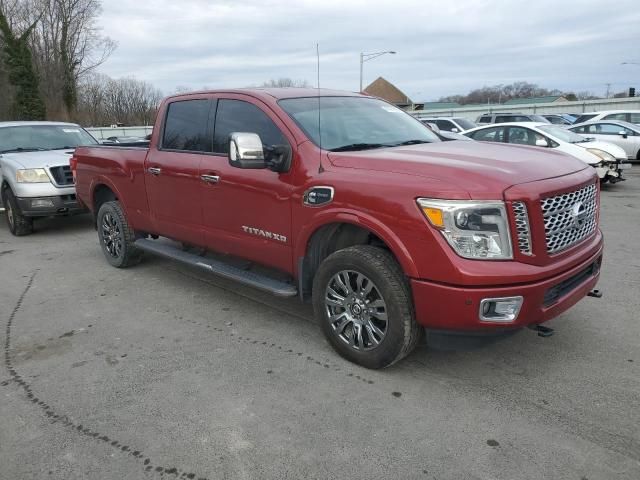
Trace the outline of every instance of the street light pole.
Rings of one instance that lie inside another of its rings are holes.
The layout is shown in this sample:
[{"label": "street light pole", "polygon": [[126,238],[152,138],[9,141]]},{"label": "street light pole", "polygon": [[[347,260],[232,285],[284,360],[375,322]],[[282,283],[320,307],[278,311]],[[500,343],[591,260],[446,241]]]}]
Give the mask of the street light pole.
[{"label": "street light pole", "polygon": [[371,60],[383,55],[388,54],[396,54],[396,51],[381,51],[383,52],[366,53],[360,52],[360,85],[359,92],[362,92],[363,88],[363,66],[364,62]]}]

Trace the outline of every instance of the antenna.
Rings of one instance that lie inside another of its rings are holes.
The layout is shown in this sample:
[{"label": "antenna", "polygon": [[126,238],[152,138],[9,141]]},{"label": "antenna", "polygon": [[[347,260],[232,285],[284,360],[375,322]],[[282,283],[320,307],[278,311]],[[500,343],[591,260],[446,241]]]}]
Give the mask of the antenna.
[{"label": "antenna", "polygon": [[318,111],[318,115],[319,151],[319,166],[318,173],[325,172],[322,164],[322,147],[321,124],[321,106],[320,83],[320,64],[319,45],[317,42],[316,46],[317,64],[317,73]]}]

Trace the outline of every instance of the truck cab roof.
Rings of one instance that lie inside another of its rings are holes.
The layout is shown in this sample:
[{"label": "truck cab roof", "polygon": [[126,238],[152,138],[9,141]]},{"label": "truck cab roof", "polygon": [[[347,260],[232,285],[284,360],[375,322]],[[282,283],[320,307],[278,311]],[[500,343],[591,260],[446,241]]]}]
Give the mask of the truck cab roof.
[{"label": "truck cab roof", "polygon": [[250,88],[205,90],[173,95],[167,98],[167,100],[174,98],[196,95],[211,94],[242,94],[249,95],[260,98],[267,97],[278,100],[287,98],[322,97],[349,97],[347,96],[371,98],[369,95],[361,94],[354,92],[349,92],[340,90],[291,87],[285,87],[277,88],[267,87],[263,88],[249,87]]}]

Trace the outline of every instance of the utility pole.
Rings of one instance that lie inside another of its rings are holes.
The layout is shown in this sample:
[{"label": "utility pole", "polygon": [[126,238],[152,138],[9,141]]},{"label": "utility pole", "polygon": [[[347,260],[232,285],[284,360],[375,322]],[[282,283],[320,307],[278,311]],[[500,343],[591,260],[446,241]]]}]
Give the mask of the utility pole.
[{"label": "utility pole", "polygon": [[605,83],[606,87],[607,87],[606,92],[605,98],[609,98],[610,93],[610,89],[611,83]]}]

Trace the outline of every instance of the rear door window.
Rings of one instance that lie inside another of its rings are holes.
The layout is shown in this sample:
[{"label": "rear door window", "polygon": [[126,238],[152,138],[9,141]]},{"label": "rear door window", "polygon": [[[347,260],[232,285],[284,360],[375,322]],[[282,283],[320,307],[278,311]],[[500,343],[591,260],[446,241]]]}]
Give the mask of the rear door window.
[{"label": "rear door window", "polygon": [[201,152],[212,152],[212,140],[210,135],[208,135],[208,123],[211,101],[207,99],[198,99],[196,100],[177,101],[170,103],[167,112],[162,143],[162,149]]},{"label": "rear door window", "polygon": [[484,115],[479,118],[478,123],[490,123],[491,119],[491,117],[487,115]]},{"label": "rear door window", "polygon": [[617,113],[615,114],[610,114],[604,117],[605,120],[617,120],[626,121],[627,119],[627,114],[625,113]]},{"label": "rear door window", "polygon": [[436,120],[436,124],[440,130],[448,131],[452,131],[452,130],[455,126],[453,123],[447,120]]},{"label": "rear door window", "polygon": [[619,125],[608,123],[604,123],[600,124],[595,124],[595,133],[603,135],[618,135],[621,131],[625,131],[626,129]]},{"label": "rear door window", "polygon": [[629,113],[630,117],[628,121],[631,123],[637,124],[640,125],[640,112],[638,113]]},{"label": "rear door window", "polygon": [[536,146],[536,140],[545,140],[544,136],[527,128],[519,127],[509,127],[508,138],[508,143],[526,145]]},{"label": "rear door window", "polygon": [[500,142],[504,142],[505,127],[493,127],[490,128],[479,130],[475,132],[472,132],[469,136],[475,140],[479,141]]}]

